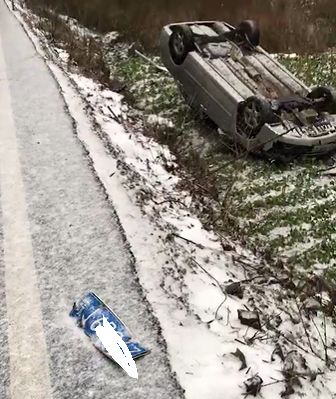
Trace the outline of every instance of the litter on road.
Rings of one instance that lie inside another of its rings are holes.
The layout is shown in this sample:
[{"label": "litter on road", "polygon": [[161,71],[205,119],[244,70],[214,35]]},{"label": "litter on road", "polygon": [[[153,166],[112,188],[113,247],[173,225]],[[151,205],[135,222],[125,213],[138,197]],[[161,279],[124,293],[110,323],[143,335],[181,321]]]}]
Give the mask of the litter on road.
[{"label": "litter on road", "polygon": [[134,360],[149,353],[149,350],[143,347],[140,343],[133,339],[132,335],[129,329],[113,311],[93,292],[87,292],[79,301],[75,302],[73,308],[69,315],[77,320],[77,325],[83,329],[86,335],[90,337],[94,346],[106,356],[113,360],[114,360],[101,342],[96,333],[96,328],[103,325],[104,317],[125,343]]}]

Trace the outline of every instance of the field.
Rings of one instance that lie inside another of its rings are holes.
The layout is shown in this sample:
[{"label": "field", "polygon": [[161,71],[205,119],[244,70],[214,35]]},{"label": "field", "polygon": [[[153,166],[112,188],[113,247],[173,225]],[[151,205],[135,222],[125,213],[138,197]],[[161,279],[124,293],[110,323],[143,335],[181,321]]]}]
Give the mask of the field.
[{"label": "field", "polygon": [[246,18],[256,19],[259,23],[262,31],[262,44],[272,52],[311,52],[322,51],[335,45],[336,41],[334,30],[336,15],[336,3],[332,0],[319,0],[318,2],[309,0],[276,0],[272,1],[258,0],[198,0],[169,0],[142,0],[135,2],[131,0],[27,0],[28,5],[37,11],[49,7],[60,13],[74,17],[83,25],[103,33],[115,30],[122,33],[125,39],[129,41],[138,41],[148,49],[155,51],[159,31],[163,25],[172,21],[217,19],[221,19],[235,24]]},{"label": "field", "polygon": [[[336,186],[333,179],[323,175],[322,171],[328,168],[330,160],[302,159],[281,163],[253,157],[232,151],[226,141],[204,117],[187,106],[174,81],[169,75],[161,72],[133,52],[133,46],[121,37],[109,43],[105,40],[109,35],[85,35],[78,38],[66,18],[60,18],[45,8],[38,8],[41,16],[40,27],[48,33],[52,39],[66,49],[70,56],[69,61],[80,67],[85,75],[92,77],[113,88],[120,88],[135,117],[145,120],[145,133],[170,148],[182,170],[178,172],[187,175],[184,181],[185,187],[193,193],[197,210],[208,228],[227,234],[267,257],[271,263],[284,262],[291,271],[292,275],[300,279],[303,273],[316,272],[333,280],[335,275],[334,260],[336,251],[335,228],[333,223]],[[311,86],[335,84],[336,59],[331,49],[317,54],[294,54],[277,56],[291,71]],[[278,39],[271,48],[292,49],[295,45]],[[88,16],[97,15],[96,28],[102,31],[108,30],[111,25],[100,25],[100,15],[88,12]],[[117,7],[117,3],[111,2],[111,7],[125,13],[131,5],[125,2]],[[282,12],[289,12],[291,6],[285,1],[278,4]],[[208,8],[200,2],[196,8],[201,14],[190,16],[208,17],[201,12]],[[256,0],[250,4],[256,13],[259,9],[260,22],[263,14]],[[160,59],[155,53],[146,53],[156,64],[160,65]],[[69,12],[75,15],[76,4],[69,1]],[[317,10],[306,5],[311,14],[323,14],[321,9]],[[309,53],[314,51],[313,42],[308,42]],[[135,21],[123,21],[136,29]],[[271,10],[263,7],[263,12],[270,14]],[[57,10],[63,7],[61,3],[57,3]],[[138,18],[131,11],[129,17]],[[329,21],[331,17],[324,16],[324,21]],[[156,15],[160,24],[165,22]],[[102,3],[95,10],[102,10]],[[290,35],[293,39],[297,39],[297,35]],[[144,11],[149,4],[143,4]],[[114,27],[112,17],[109,23]],[[267,29],[263,36],[270,38],[267,34]],[[146,27],[142,26],[142,31],[146,32]]]},{"label": "field", "polygon": [[[69,1],[67,9],[64,4],[49,2],[53,8],[38,6],[38,2],[30,2],[38,16],[28,13],[25,19],[43,47],[47,57],[67,72],[86,105],[85,110],[94,120],[95,133],[104,145],[104,155],[117,164],[117,171],[104,175],[108,182],[119,174],[133,201],[158,229],[142,238],[158,235],[157,242],[169,247],[169,251],[158,250],[147,266],[156,280],[154,288],[177,301],[179,309],[185,308],[197,321],[196,332],[206,325],[207,337],[215,335],[233,345],[241,344],[244,352],[252,348],[255,357],[264,341],[286,349],[280,376],[263,386],[285,383],[287,388],[280,395],[295,393],[293,387],[306,393],[308,384],[319,376],[334,369],[334,331],[336,296],[334,204],[336,191],[334,177],[326,174],[335,161],[332,157],[325,158],[267,159],[250,155],[229,142],[203,114],[187,105],[172,77],[164,71],[150,32],[156,37],[160,25],[172,19],[207,17],[200,1],[189,17],[183,3],[181,15],[157,12],[154,25],[137,27],[136,22],[139,17],[131,3],[103,2],[94,9],[84,6],[78,14],[79,4]],[[309,85],[336,85],[332,35],[328,27],[332,18],[306,3],[304,17],[320,28],[314,37],[325,37],[318,49],[313,42],[283,30],[283,36],[276,35],[272,43],[272,30],[265,25],[264,43],[282,63]],[[265,334],[248,336],[249,327],[232,344],[231,311],[239,304],[260,311]],[[296,29],[300,15],[290,14],[294,6],[285,1],[274,3],[279,13],[293,18],[285,23]],[[228,281],[247,290],[243,296],[226,291]],[[261,25],[266,7],[258,8],[258,1],[253,1],[249,12],[258,12]],[[114,20],[109,7],[117,7],[120,13],[131,20]],[[292,353],[296,363],[288,369],[284,361]],[[232,22],[241,15],[238,9],[230,15]],[[120,22],[133,26],[127,33]],[[182,242],[183,251],[176,252],[177,242]],[[139,56],[135,49],[139,49],[146,55],[147,60]],[[150,15],[146,4],[140,4],[141,9]],[[305,382],[304,387],[296,383],[301,376]],[[104,4],[106,17],[98,12]],[[216,297],[210,296],[210,290],[216,290]],[[219,280],[209,270],[219,273]],[[215,317],[209,321],[208,310]],[[67,15],[77,17],[84,25]],[[217,248],[210,251],[216,241]],[[209,4],[215,9],[215,1]],[[312,314],[318,310],[316,319]]]},{"label": "field", "polygon": [[[197,195],[208,195],[216,205],[209,206],[204,213],[205,222],[213,227],[244,241],[253,248],[261,250],[273,259],[279,257],[291,266],[295,273],[317,271],[332,277],[334,273],[334,261],[336,253],[335,226],[332,222],[335,217],[336,186],[334,180],[323,175],[322,171],[328,168],[328,161],[311,158],[282,163],[245,156],[239,160],[227,149],[225,140],[219,138],[214,129],[187,108],[172,79],[168,76],[160,74],[137,56],[125,61],[116,55],[109,60],[114,73],[127,82],[130,95],[135,105],[148,115],[155,114],[172,123],[174,129],[159,127],[151,130],[161,142],[168,144],[179,160],[194,175],[195,181],[201,182],[201,188],[195,190]],[[280,60],[293,72],[312,86],[318,84],[327,85],[336,84],[334,80],[334,71],[335,57],[327,53],[316,56],[279,56]],[[157,64],[160,59],[154,59]]]}]

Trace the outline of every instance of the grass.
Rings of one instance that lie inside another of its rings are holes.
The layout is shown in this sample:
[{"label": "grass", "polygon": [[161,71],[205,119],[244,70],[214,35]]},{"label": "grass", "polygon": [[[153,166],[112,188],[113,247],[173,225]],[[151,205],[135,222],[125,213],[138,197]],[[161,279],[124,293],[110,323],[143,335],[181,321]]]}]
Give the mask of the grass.
[{"label": "grass", "polygon": [[[175,119],[179,123],[175,124],[179,127],[184,119],[184,123],[191,122],[192,118],[191,113],[179,91],[175,83],[168,74],[158,75],[156,69],[141,58],[136,56],[132,56],[126,59],[121,59],[113,53],[108,63],[109,63],[112,73],[127,83],[129,93],[136,99],[136,105],[148,113],[159,114],[169,118]],[[158,57],[152,58],[157,63],[161,63]],[[176,108],[171,106],[172,102],[176,104]]]},{"label": "grass", "polygon": [[334,52],[331,51],[326,53],[315,55],[304,55],[291,57],[285,56],[279,57],[283,64],[297,76],[305,81],[309,86],[318,85],[336,85],[336,79],[335,75],[336,69],[336,56]]},{"label": "grass", "polygon": [[[123,43],[115,43],[111,46],[87,51],[88,45],[80,41],[81,45],[70,57],[75,64],[91,65],[94,54],[98,53],[99,63],[83,70],[88,76],[95,76],[95,68],[102,68],[103,77],[111,74],[113,79],[121,80],[127,85],[124,93],[135,109],[141,110],[141,115],[145,120],[150,115],[157,115],[172,122],[173,128],[151,124],[146,126],[145,133],[170,147],[181,167],[179,173],[189,172],[182,186],[192,191],[196,199],[195,204],[205,225],[209,227],[243,241],[248,247],[260,250],[276,261],[280,257],[290,266],[298,278],[310,272],[323,273],[336,284],[336,228],[333,222],[335,218],[336,184],[332,179],[321,177],[320,170],[325,166],[323,160],[303,159],[283,165],[248,156],[237,161],[233,152],[228,150],[226,141],[217,134],[214,128],[205,123],[198,114],[187,106],[174,81],[169,74],[160,73],[144,60],[128,51],[129,47]],[[336,60],[332,52],[318,55],[280,56],[280,61],[309,85],[336,85],[334,73]],[[68,51],[72,51],[69,31],[53,27],[53,39],[62,44]],[[159,57],[152,56],[153,61],[160,65]],[[40,28],[51,31],[45,22]],[[102,42],[96,41],[93,46],[102,46]],[[85,58],[82,54],[90,54],[90,59]]]},{"label": "grass", "polygon": [[162,26],[175,21],[198,20],[211,20],[215,19],[224,20],[234,25],[247,18],[257,20],[261,28],[263,45],[271,51],[277,52],[286,51],[314,52],[320,49],[324,50],[335,45],[336,41],[334,30],[336,15],[335,0],[321,0],[317,1],[303,0],[274,0],[270,1],[260,0],[190,0],[154,0],[126,1],[112,0],[26,0],[27,4],[34,9],[44,6],[50,7],[60,13],[72,16],[88,27],[103,33],[114,30],[122,33],[125,40],[141,42],[148,49],[156,49],[159,32]]},{"label": "grass", "polygon": [[[316,271],[324,268],[329,276],[333,276],[334,262],[336,251],[336,226],[332,221],[336,216],[335,206],[336,200],[336,184],[332,179],[322,178],[320,171],[325,166],[324,161],[315,159],[304,159],[285,165],[270,164],[267,160],[251,158],[237,161],[219,171],[211,182],[216,185],[216,190],[222,201],[230,186],[230,194],[225,203],[224,214],[230,214],[230,221],[226,218],[211,220],[216,229],[239,238],[245,238],[249,246],[260,248],[269,252],[276,258],[280,256],[298,271]],[[174,82],[170,77],[159,74],[141,58],[135,57],[127,61],[116,62],[113,69],[115,74],[126,80],[133,97],[146,105],[142,108],[145,113],[156,113],[173,121],[176,127],[176,135],[173,140],[183,132],[183,142],[193,142],[195,147],[195,130],[199,121],[195,121],[193,113],[185,108],[185,103]],[[330,53],[316,56],[279,57],[288,68],[309,85],[336,85],[334,74],[335,57]],[[221,146],[219,151],[218,144],[209,146],[207,151],[200,158],[210,171],[213,166],[217,168],[231,160],[235,157]],[[224,212],[219,205],[216,212]],[[231,188],[232,175],[235,181]],[[199,139],[202,143],[202,134]]]}]

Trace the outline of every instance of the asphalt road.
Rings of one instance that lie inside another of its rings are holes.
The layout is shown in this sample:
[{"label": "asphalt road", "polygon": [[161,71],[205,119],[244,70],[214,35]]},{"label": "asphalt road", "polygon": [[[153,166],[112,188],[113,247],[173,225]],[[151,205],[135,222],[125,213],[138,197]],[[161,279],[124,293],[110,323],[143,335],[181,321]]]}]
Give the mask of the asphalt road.
[{"label": "asphalt road", "polygon": [[[20,25],[1,0],[0,2],[0,248],[0,398],[23,399],[145,398],[150,399],[180,398],[180,390],[171,374],[166,354],[158,332],[158,327],[144,299],[134,271],[133,259],[124,238],[116,215],[92,169],[86,154],[75,134],[62,97],[54,80],[44,62],[39,56]],[[87,289],[95,290],[125,321],[143,344],[151,348],[151,354],[137,361],[139,380],[133,380],[121,369],[95,350],[81,330],[76,327],[68,315],[73,302]]]}]

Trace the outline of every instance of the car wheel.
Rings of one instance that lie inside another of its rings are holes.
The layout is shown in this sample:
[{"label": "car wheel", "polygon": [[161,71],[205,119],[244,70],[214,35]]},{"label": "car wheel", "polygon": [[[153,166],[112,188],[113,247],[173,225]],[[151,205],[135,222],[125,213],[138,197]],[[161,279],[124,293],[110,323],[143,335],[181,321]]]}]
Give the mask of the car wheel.
[{"label": "car wheel", "polygon": [[248,41],[247,42],[253,46],[258,46],[260,43],[260,31],[256,21],[250,20],[243,20],[239,25],[236,30],[239,34],[243,36],[243,38]]},{"label": "car wheel", "polygon": [[276,121],[276,116],[273,112],[271,106],[269,102],[261,98],[254,96],[252,96],[240,104],[238,108],[237,119],[237,132],[246,136],[249,138],[254,138],[259,132],[262,127],[265,123],[272,123]]},{"label": "car wheel", "polygon": [[336,89],[332,87],[325,87],[321,86],[323,87],[317,87],[312,90],[308,95],[308,98],[315,100],[321,99],[321,102],[316,104],[315,105],[316,110],[320,112],[328,112],[332,114],[336,114]]},{"label": "car wheel", "polygon": [[194,50],[195,47],[193,34],[191,30],[188,26],[184,25],[180,25],[175,27],[170,37],[169,44],[170,53],[173,60],[175,64],[179,65],[183,63],[189,52]]}]

